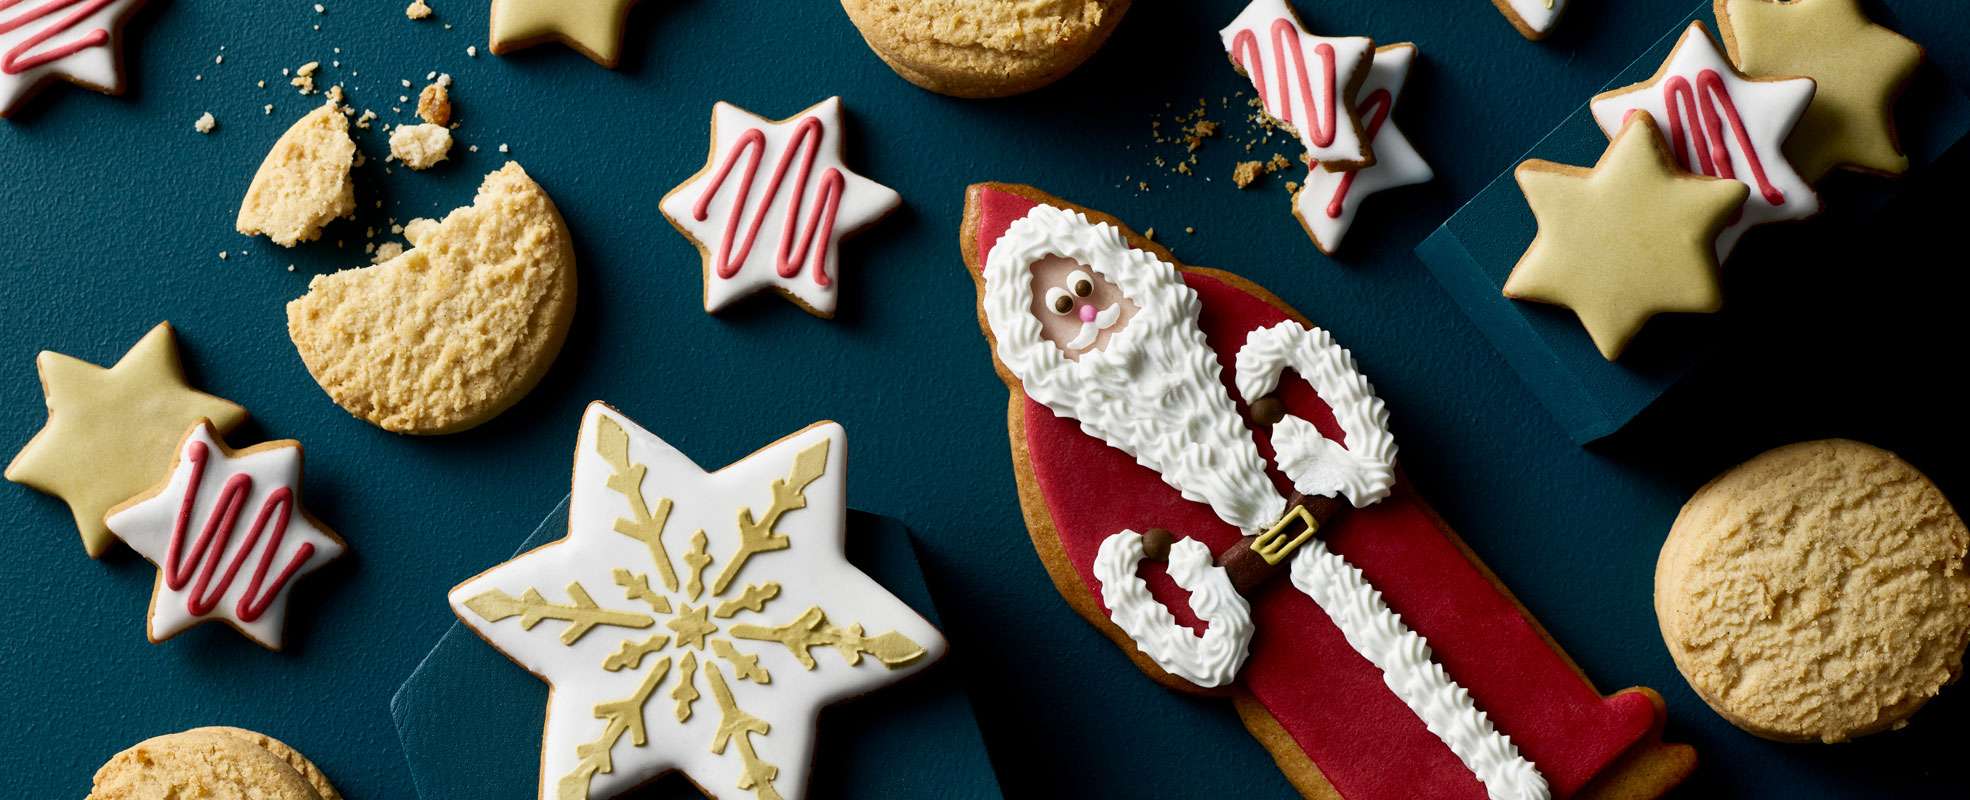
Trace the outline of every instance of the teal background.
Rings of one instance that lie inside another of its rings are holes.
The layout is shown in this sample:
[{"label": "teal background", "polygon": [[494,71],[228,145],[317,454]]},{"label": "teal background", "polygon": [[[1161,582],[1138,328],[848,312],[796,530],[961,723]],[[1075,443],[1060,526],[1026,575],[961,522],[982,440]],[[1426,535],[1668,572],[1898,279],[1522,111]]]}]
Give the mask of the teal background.
[{"label": "teal background", "polygon": [[[1732,729],[1691,694],[1661,647],[1649,601],[1654,555],[1678,507],[1703,480],[1767,447],[1817,436],[1853,436],[1899,451],[1958,497],[1967,491],[1960,389],[1964,148],[1900,182],[1899,195],[1862,223],[1789,225],[1748,237],[1733,261],[1716,351],[1622,433],[1578,448],[1411,253],[1414,246],[1690,11],[1686,0],[1577,1],[1553,39],[1525,42],[1482,0],[1357,0],[1298,4],[1314,29],[1417,42],[1423,51],[1396,119],[1437,171],[1438,181],[1371,200],[1337,261],[1320,256],[1290,216],[1278,180],[1240,193],[1226,179],[1244,151],[1221,136],[1199,150],[1199,175],[1173,175],[1148,164],[1183,147],[1153,142],[1151,122],[1205,98],[1218,122],[1237,120],[1220,102],[1247,87],[1226,62],[1214,33],[1240,9],[1237,0],[1137,3],[1104,51],[1052,88],[1007,101],[958,101],[916,90],[877,61],[833,2],[650,0],[630,13],[622,68],[608,72],[557,45],[499,58],[485,53],[486,0],[433,0],[437,18],[410,23],[397,0],[256,3],[152,0],[129,29],[129,94],[113,99],[57,85],[0,127],[0,236],[8,274],[0,295],[0,443],[21,446],[44,421],[33,354],[47,348],[107,365],[162,318],[177,324],[193,381],[252,410],[233,444],[293,436],[308,447],[307,504],[351,543],[354,554],[302,583],[285,653],[271,654],[222,627],[206,626],[160,646],[145,643],[142,619],[155,570],[126,550],[87,560],[61,502],[18,486],[0,486],[1,784],[19,797],[81,796],[101,761],[145,736],[211,723],[262,729],[309,753],[352,798],[406,798],[413,791],[389,713],[389,698],[451,622],[443,590],[506,557],[567,490],[568,455],[583,404],[604,398],[706,465],[725,464],[821,417],[842,421],[851,433],[850,503],[908,524],[1007,796],[1292,797],[1292,791],[1226,704],[1171,694],[1146,679],[1059,599],[1032,551],[1017,507],[1004,428],[1005,396],[983,344],[955,240],[963,187],[976,179],[1027,182],[1150,229],[1184,261],[1236,271],[1277,293],[1351,348],[1391,407],[1408,475],[1604,689],[1649,684],[1669,699],[1671,738],[1696,744],[1705,758],[1685,797],[1957,797],[1970,691],[1948,689],[1904,730],[1833,748],[1772,744]],[[581,264],[580,319],[548,378],[511,412],[472,432],[435,439],[399,438],[347,416],[312,383],[285,336],[283,307],[314,275],[365,263],[362,230],[468,203],[501,143],[552,193],[572,228]],[[903,194],[904,208],[843,248],[841,315],[828,323],[768,296],[710,318],[699,309],[699,255],[659,217],[658,198],[702,165],[713,101],[783,117],[836,93],[849,107],[848,164]],[[428,173],[385,172],[379,132],[361,133],[360,220],[331,227],[323,242],[286,251],[232,233],[236,202],[273,138],[320,98],[294,95],[279,72],[314,59],[363,106],[384,114],[431,70],[453,74],[460,142],[482,148]],[[1954,0],[1868,2],[1876,18],[1922,41],[1947,75],[1970,76],[1970,18]],[[209,137],[190,128],[204,110],[220,121]]]}]

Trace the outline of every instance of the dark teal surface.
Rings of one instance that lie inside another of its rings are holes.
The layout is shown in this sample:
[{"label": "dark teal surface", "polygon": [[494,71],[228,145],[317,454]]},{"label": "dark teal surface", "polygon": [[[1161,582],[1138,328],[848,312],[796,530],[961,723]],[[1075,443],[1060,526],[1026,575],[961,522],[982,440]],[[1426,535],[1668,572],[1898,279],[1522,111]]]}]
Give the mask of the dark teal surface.
[{"label": "dark teal surface", "polygon": [[[420,800],[531,800],[535,798],[547,686],[462,625],[454,623],[392,699],[391,708]],[[820,717],[808,798],[915,798],[931,796],[953,800],[983,800],[1001,794],[957,670],[957,653],[911,679],[825,710]],[[935,625],[941,624],[914,555],[908,531],[892,519],[851,510],[845,540],[847,558]],[[516,555],[569,535],[565,498],[514,551]],[[672,775],[637,793],[639,798],[701,798],[688,780]]]},{"label": "dark teal surface", "polygon": [[[1512,171],[1508,169],[1419,245],[1416,254],[1575,440],[1587,443],[1619,430],[1713,350],[1720,322],[1716,315],[1663,315],[1653,320],[1616,362],[1604,359],[1569,308],[1506,299],[1501,290],[1538,229]],[[1921,171],[1970,132],[1970,100],[1933,64],[1925,64],[1904,92],[1898,107],[1898,138],[1914,170]],[[1596,164],[1608,141],[1585,102],[1525,156],[1587,167]],[[1828,184],[1827,212],[1804,223],[1830,226],[1859,225],[1902,186],[1894,181],[1843,179]],[[1719,29],[1709,2],[1702,2],[1688,18],[1669,26],[1666,34],[1604,87],[1614,89],[1650,79],[1674,49],[1692,20],[1701,21],[1713,37]],[[1756,245],[1733,252],[1733,269],[1765,257]],[[1753,243],[1786,233],[1759,232]]]},{"label": "dark teal surface", "polygon": [[[1579,0],[1550,41],[1523,41],[1484,0],[1333,0],[1298,5],[1315,29],[1417,42],[1422,50],[1398,119],[1440,178],[1369,201],[1337,262],[1320,256],[1292,218],[1278,181],[1239,193],[1225,179],[1245,151],[1224,137],[1206,141],[1193,177],[1151,167],[1183,146],[1152,142],[1151,119],[1245,90],[1214,37],[1241,3],[1140,0],[1102,53],[1048,90],[999,102],[958,101],[915,90],[873,58],[835,4],[821,0],[648,0],[631,13],[622,69],[609,72],[556,45],[498,58],[485,53],[486,0],[434,0],[436,19],[409,23],[398,0],[281,2],[151,0],[129,36],[130,94],[113,98],[55,86],[0,128],[0,230],[7,270],[0,299],[0,443],[23,445],[44,420],[32,358],[43,348],[109,364],[161,318],[178,324],[193,381],[253,411],[233,444],[295,436],[308,446],[307,505],[348,540],[354,554],[300,584],[287,653],[269,653],[223,627],[206,626],[159,646],[144,641],[143,616],[155,570],[126,550],[89,561],[61,503],[20,486],[0,485],[0,575],[1,795],[79,798],[103,759],[145,736],[206,724],[244,725],[285,739],[313,757],[355,800],[397,800],[413,793],[389,711],[390,696],[452,623],[444,590],[501,560],[566,490],[573,433],[586,402],[604,398],[703,464],[725,464],[819,418],[841,420],[851,434],[850,503],[909,525],[1007,797],[1292,797],[1291,789],[1226,704],[1176,695],[1146,679],[1059,598],[1034,555],[1017,506],[1005,430],[1005,392],[992,370],[955,242],[963,186],[982,179],[1028,182],[1150,229],[1185,261],[1237,271],[1280,295],[1352,349],[1390,406],[1409,477],[1603,688],[1653,685],[1671,704],[1670,738],[1695,743],[1705,758],[1685,797],[1958,797],[1970,689],[1949,688],[1906,729],[1835,748],[1772,744],[1737,731],[1700,704],[1675,671],[1657,635],[1650,599],[1654,555],[1681,502],[1716,472],[1775,444],[1838,434],[1897,449],[1959,498],[1970,494],[1961,395],[1964,150],[1903,181],[1899,196],[1859,229],[1814,224],[1761,231],[1761,263],[1732,273],[1716,352],[1618,435],[1580,449],[1411,253],[1417,244],[1689,12],[1687,0]],[[556,366],[527,399],[487,427],[438,439],[399,438],[347,416],[312,383],[286,337],[283,308],[314,275],[365,263],[362,230],[468,203],[501,142],[557,199],[582,259],[579,319]],[[904,208],[843,248],[841,316],[829,323],[768,296],[710,318],[699,309],[699,256],[657,213],[658,198],[702,165],[713,101],[784,116],[835,93],[848,104],[850,165],[903,194]],[[384,114],[431,70],[454,75],[461,143],[482,147],[428,173],[385,172],[380,134],[361,134],[360,220],[331,227],[324,242],[285,251],[231,232],[237,201],[274,137],[314,102],[285,88],[280,69],[314,60],[362,106]],[[1970,17],[1957,0],[1891,0],[1870,10],[1925,44],[1946,74],[1970,75]],[[190,127],[208,109],[221,126],[207,137]]]}]

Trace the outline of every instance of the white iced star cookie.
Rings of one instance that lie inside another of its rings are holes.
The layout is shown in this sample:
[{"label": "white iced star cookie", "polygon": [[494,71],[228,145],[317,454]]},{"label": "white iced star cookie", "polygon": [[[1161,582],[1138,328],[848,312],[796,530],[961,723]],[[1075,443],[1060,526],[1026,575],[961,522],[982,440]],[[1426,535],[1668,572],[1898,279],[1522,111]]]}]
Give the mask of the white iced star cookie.
[{"label": "white iced star cookie", "polygon": [[1731,65],[1701,22],[1692,22],[1658,72],[1646,81],[1598,95],[1589,103],[1596,122],[1612,140],[1631,113],[1642,109],[1653,117],[1679,167],[1699,174],[1739,180],[1751,188],[1738,217],[1721,232],[1716,243],[1716,258],[1721,265],[1747,229],[1758,224],[1811,217],[1821,209],[1819,199],[1782,152],[1782,145],[1815,94],[1815,82],[1809,78],[1749,78]]},{"label": "white iced star cookie", "polygon": [[1372,39],[1364,37],[1322,37],[1309,34],[1286,0],[1254,0],[1219,34],[1227,53],[1236,68],[1249,78],[1267,116],[1295,131],[1311,159],[1329,172],[1372,166],[1376,158],[1355,108],[1376,49]]},{"label": "white iced star cookie", "polygon": [[448,596],[455,614],[480,636],[551,685],[538,789],[541,800],[601,800],[676,770],[714,795],[798,799],[806,793],[818,709],[908,677],[943,656],[947,644],[936,628],[844,559],[846,432],[833,422],[816,423],[716,473],[707,473],[683,454],[604,403],[595,402],[583,418],[576,450],[568,537],[516,557],[457,586]]},{"label": "white iced star cookie", "polygon": [[123,24],[144,0],[0,0],[0,117],[10,116],[23,100],[50,81],[61,79],[101,92],[116,94],[123,92],[120,56],[116,48]]},{"label": "white iced star cookie", "polygon": [[1432,181],[1435,173],[1399,129],[1392,114],[1418,50],[1414,44],[1400,43],[1377,48],[1367,79],[1360,89],[1358,111],[1377,161],[1373,166],[1343,173],[1312,168],[1301,189],[1294,196],[1294,212],[1318,247],[1329,256],[1337,251],[1363,199],[1382,190]]},{"label": "white iced star cookie", "polygon": [[842,109],[840,97],[832,97],[789,118],[773,122],[721,101],[714,106],[710,154],[704,168],[663,197],[660,207],[666,218],[702,252],[705,310],[713,313],[762,289],[773,289],[819,317],[832,318],[837,305],[840,240],[873,224],[901,205],[898,193],[849,170],[842,162]]},{"label": "white iced star cookie", "polygon": [[1522,35],[1531,40],[1544,39],[1556,26],[1566,7],[1568,0],[1492,0],[1493,4]]},{"label": "white iced star cookie", "polygon": [[221,620],[271,650],[281,648],[289,594],[296,580],[346,553],[346,543],[303,508],[300,490],[304,457],[299,443],[286,439],[232,451],[203,420],[188,430],[165,483],[108,511],[106,523],[111,532],[159,568],[149,615],[148,634],[152,642],[162,642],[197,624]]}]

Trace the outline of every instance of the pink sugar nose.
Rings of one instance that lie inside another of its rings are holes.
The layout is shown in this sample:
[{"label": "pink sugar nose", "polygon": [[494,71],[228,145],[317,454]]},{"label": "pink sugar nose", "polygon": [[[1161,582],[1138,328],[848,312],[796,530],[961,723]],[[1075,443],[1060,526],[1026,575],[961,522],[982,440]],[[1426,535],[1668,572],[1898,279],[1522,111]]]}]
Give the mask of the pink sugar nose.
[{"label": "pink sugar nose", "polygon": [[1080,319],[1085,323],[1095,321],[1098,311],[1092,304],[1084,304],[1080,306],[1078,314]]}]

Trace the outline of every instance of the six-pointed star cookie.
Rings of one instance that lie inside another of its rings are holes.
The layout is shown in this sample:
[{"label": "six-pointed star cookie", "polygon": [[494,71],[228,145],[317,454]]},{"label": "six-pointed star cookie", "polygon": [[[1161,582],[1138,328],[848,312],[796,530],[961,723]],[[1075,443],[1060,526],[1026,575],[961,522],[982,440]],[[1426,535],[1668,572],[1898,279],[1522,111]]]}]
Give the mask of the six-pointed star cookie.
[{"label": "six-pointed star cookie", "polygon": [[901,205],[898,193],[850,171],[842,162],[842,105],[839,97],[832,97],[785,120],[770,121],[723,101],[714,105],[710,154],[704,168],[665,196],[659,206],[666,218],[701,250],[705,309],[712,313],[762,289],[773,289],[823,319],[833,316],[837,304],[838,248],[841,239],[875,223]]},{"label": "six-pointed star cookie", "polygon": [[1673,164],[1647,111],[1634,113],[1592,170],[1537,160],[1523,162],[1514,172],[1538,223],[1538,234],[1502,287],[1507,297],[1571,307],[1604,357],[1614,361],[1649,318],[1664,312],[1715,312],[1722,304],[1713,249],[1718,232],[1748,193],[1744,183],[1692,174]]},{"label": "six-pointed star cookie", "polygon": [[117,43],[124,23],[144,0],[0,0],[0,117],[8,117],[25,98],[49,82],[59,79],[101,92],[117,94],[124,90]]},{"label": "six-pointed star cookie", "polygon": [[88,555],[99,558],[113,540],[103,516],[109,509],[155,484],[168,468],[174,449],[188,427],[203,417],[224,433],[244,421],[248,412],[234,403],[191,389],[183,374],[172,328],[168,322],[156,326],[109,369],[47,350],[36,358],[49,412],[47,423],[7,466],[5,478],[62,498],[70,507]]},{"label": "six-pointed star cookie", "polygon": [[1294,196],[1295,214],[1323,253],[1334,254],[1349,228],[1361,203],[1368,195],[1392,188],[1423,183],[1434,179],[1433,171],[1399,129],[1392,115],[1417,52],[1415,44],[1401,43],[1377,48],[1367,80],[1360,89],[1358,111],[1377,161],[1372,167],[1345,172],[1330,172],[1316,167],[1311,169],[1302,188]]},{"label": "six-pointed star cookie", "polygon": [[604,67],[614,68],[619,60],[625,19],[635,0],[493,0],[490,16],[490,51],[500,55],[547,41],[558,41],[580,52]]},{"label": "six-pointed star cookie", "polygon": [[300,492],[304,457],[299,443],[289,440],[269,442],[236,451],[227,447],[203,419],[185,434],[166,481],[110,511],[106,521],[110,530],[158,568],[147,631],[152,642],[162,642],[195,625],[214,620],[223,621],[269,649],[281,648],[289,595],[296,580],[344,554],[346,546],[336,534],[305,511]]},{"label": "six-pointed star cookie", "polygon": [[1658,72],[1646,81],[1598,95],[1589,104],[1596,121],[1611,140],[1634,111],[1647,111],[1655,120],[1681,168],[1714,177],[1735,178],[1751,187],[1741,214],[1717,237],[1716,260],[1723,263],[1747,228],[1769,222],[1806,218],[1820,211],[1819,198],[1787,159],[1781,147],[1814,96],[1814,81],[1809,78],[1748,78],[1727,61],[1701,22],[1692,22]]},{"label": "six-pointed star cookie", "polygon": [[707,473],[679,451],[599,401],[584,416],[575,453],[568,536],[467,580],[449,593],[453,610],[469,628],[551,685],[538,788],[542,800],[612,797],[668,771],[679,771],[714,795],[799,798],[805,794],[819,708],[902,679],[939,659],[946,641],[928,622],[844,559],[846,434],[835,422],[817,423],[715,473]]},{"label": "six-pointed star cookie", "polygon": [[1804,75],[1818,82],[1814,98],[1784,144],[1784,153],[1806,181],[1816,183],[1832,169],[1841,168],[1892,176],[1906,171],[1909,162],[1898,144],[1893,115],[1895,101],[1925,57],[1921,46],[1867,19],[1855,0],[1715,0],[1715,11],[1724,44],[1738,67],[1751,75]]}]

